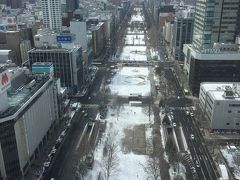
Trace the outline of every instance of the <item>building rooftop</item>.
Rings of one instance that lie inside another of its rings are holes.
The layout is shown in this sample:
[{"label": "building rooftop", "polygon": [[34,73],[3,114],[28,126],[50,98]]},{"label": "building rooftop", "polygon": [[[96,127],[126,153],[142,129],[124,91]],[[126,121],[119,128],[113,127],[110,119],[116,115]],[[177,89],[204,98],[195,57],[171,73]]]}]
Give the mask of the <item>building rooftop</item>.
[{"label": "building rooftop", "polygon": [[[212,97],[217,100],[227,100],[225,99],[238,100],[239,102],[240,98],[239,93],[240,82],[232,83],[234,82],[223,82],[225,83],[219,82],[203,82],[205,83],[201,83],[201,88],[204,89],[205,92],[209,92],[207,93]],[[226,89],[229,89],[230,92],[233,92],[232,96],[225,96]]]},{"label": "building rooftop", "polygon": [[219,166],[221,173],[223,179],[226,180],[224,179],[229,179],[229,178],[226,166],[223,164],[219,164]]},{"label": "building rooftop", "polygon": [[7,93],[8,97],[9,105],[10,105],[8,109],[3,112],[0,112],[0,118],[4,118],[15,114],[29,99],[31,97],[51,78],[47,75],[40,75],[33,77],[29,77],[29,79],[25,85],[24,83],[21,87],[14,91],[10,88]]}]

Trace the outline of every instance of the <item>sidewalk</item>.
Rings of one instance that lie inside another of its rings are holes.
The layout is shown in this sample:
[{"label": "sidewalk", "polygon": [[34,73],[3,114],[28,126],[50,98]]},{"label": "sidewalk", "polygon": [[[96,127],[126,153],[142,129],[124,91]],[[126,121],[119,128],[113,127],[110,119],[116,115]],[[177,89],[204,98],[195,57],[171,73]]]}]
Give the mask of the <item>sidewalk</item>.
[{"label": "sidewalk", "polygon": [[171,53],[171,50],[169,46],[168,45],[164,46],[166,47],[166,50],[168,54],[169,59],[173,62],[174,62],[173,65],[174,72],[176,73],[176,77],[182,89],[184,89],[188,90],[188,91],[192,97],[192,95],[190,89],[189,89],[187,76],[184,72],[184,71],[180,66],[179,62],[175,60],[175,59]]},{"label": "sidewalk", "polygon": [[48,140],[44,146],[40,151],[37,158],[34,161],[31,166],[25,179],[28,180],[30,180],[37,179],[37,175],[39,175],[42,170],[43,164],[46,159],[47,159],[48,155],[52,148],[55,144],[58,137],[64,128],[65,123],[64,120],[62,120],[58,123],[60,124],[55,125],[54,129],[51,133],[51,134],[48,139]]}]

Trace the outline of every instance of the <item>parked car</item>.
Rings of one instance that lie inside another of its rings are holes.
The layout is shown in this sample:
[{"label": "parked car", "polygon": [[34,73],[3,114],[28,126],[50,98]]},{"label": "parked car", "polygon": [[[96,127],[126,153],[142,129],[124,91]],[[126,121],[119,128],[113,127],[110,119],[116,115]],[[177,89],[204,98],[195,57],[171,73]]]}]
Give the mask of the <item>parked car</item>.
[{"label": "parked car", "polygon": [[48,160],[47,162],[43,162],[45,163],[43,164],[45,168],[48,168],[50,166],[50,162]]},{"label": "parked car", "polygon": [[94,157],[92,153],[90,153],[86,156],[85,163],[88,169],[92,169],[93,167]]},{"label": "parked car", "polygon": [[195,139],[194,135],[192,133],[190,136],[191,139]]}]

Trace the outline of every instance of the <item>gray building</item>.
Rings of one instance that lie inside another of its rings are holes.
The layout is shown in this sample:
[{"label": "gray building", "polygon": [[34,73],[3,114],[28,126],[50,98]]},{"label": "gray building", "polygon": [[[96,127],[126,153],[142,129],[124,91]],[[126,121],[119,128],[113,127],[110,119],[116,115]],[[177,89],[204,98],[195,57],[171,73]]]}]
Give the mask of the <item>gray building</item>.
[{"label": "gray building", "polygon": [[33,44],[33,40],[32,29],[30,28],[24,28],[26,29],[22,29],[15,31],[6,31],[0,32],[0,49],[5,50],[11,50],[15,52],[16,54],[16,58],[11,60],[15,63],[20,66],[20,65],[26,61],[27,61],[27,51],[31,49]]},{"label": "gray building", "polygon": [[62,27],[62,23],[61,6],[61,0],[41,0],[41,5],[43,13],[43,22],[45,26],[46,27],[52,29],[52,30],[61,31]]},{"label": "gray building", "polygon": [[44,145],[56,122],[58,116],[57,99],[57,94],[55,84],[52,78],[48,75],[41,74],[43,75],[31,76],[27,75],[23,82],[22,80],[21,88],[16,89],[11,87],[11,84],[14,84],[12,77],[16,78],[13,70],[0,69],[0,75],[4,82],[0,87],[0,161],[0,179],[21,179],[26,175],[29,168],[37,155]]},{"label": "gray building", "polygon": [[210,124],[210,128],[214,130],[240,130],[240,111],[239,109],[240,105],[239,82],[234,83],[228,82],[204,82],[206,83],[201,83],[199,96],[200,104],[205,116],[209,122]]},{"label": "gray building", "polygon": [[67,87],[70,93],[75,93],[81,89],[84,79],[83,70],[82,49],[81,47],[74,47],[69,49],[63,48],[57,48],[37,49],[33,49],[28,52],[29,59],[30,65],[31,65],[36,62],[49,62],[53,63],[54,69],[54,77],[56,78],[60,78],[62,88],[63,87]]},{"label": "gray building", "polygon": [[195,20],[194,24],[193,37],[193,46],[198,49],[206,49],[212,47],[213,43],[217,42],[222,43],[233,43],[235,40],[237,34],[239,34],[239,22],[240,0],[197,0],[196,5]]},{"label": "gray building", "polygon": [[188,44],[192,42],[193,24],[194,20],[193,17],[194,13],[193,9],[184,9],[186,10],[181,10],[177,13],[174,21],[173,30],[172,45],[173,55],[174,55],[176,60],[183,61],[184,61],[183,45],[186,44]]},{"label": "gray building", "polygon": [[73,11],[79,8],[79,0],[66,0],[67,11]]},{"label": "gray building", "polygon": [[185,56],[184,65],[184,69],[186,73],[189,87],[193,94],[197,96],[199,93],[200,83],[205,82],[234,82],[240,80],[240,57],[239,44],[215,44],[212,49],[207,49],[202,52],[199,51],[190,44],[185,44],[183,51]]}]

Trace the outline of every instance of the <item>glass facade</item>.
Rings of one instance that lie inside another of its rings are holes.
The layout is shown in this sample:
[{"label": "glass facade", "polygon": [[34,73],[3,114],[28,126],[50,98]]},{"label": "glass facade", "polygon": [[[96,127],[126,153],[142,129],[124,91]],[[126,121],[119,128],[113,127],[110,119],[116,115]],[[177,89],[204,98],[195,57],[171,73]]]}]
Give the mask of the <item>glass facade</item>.
[{"label": "glass facade", "polygon": [[201,50],[204,49],[212,48],[213,43],[217,42],[224,43],[230,42],[234,43],[236,35],[238,31],[237,26],[239,19],[238,15],[240,10],[239,6],[240,0],[197,0],[196,5],[195,20],[194,24],[193,37],[193,46],[196,48]]}]

